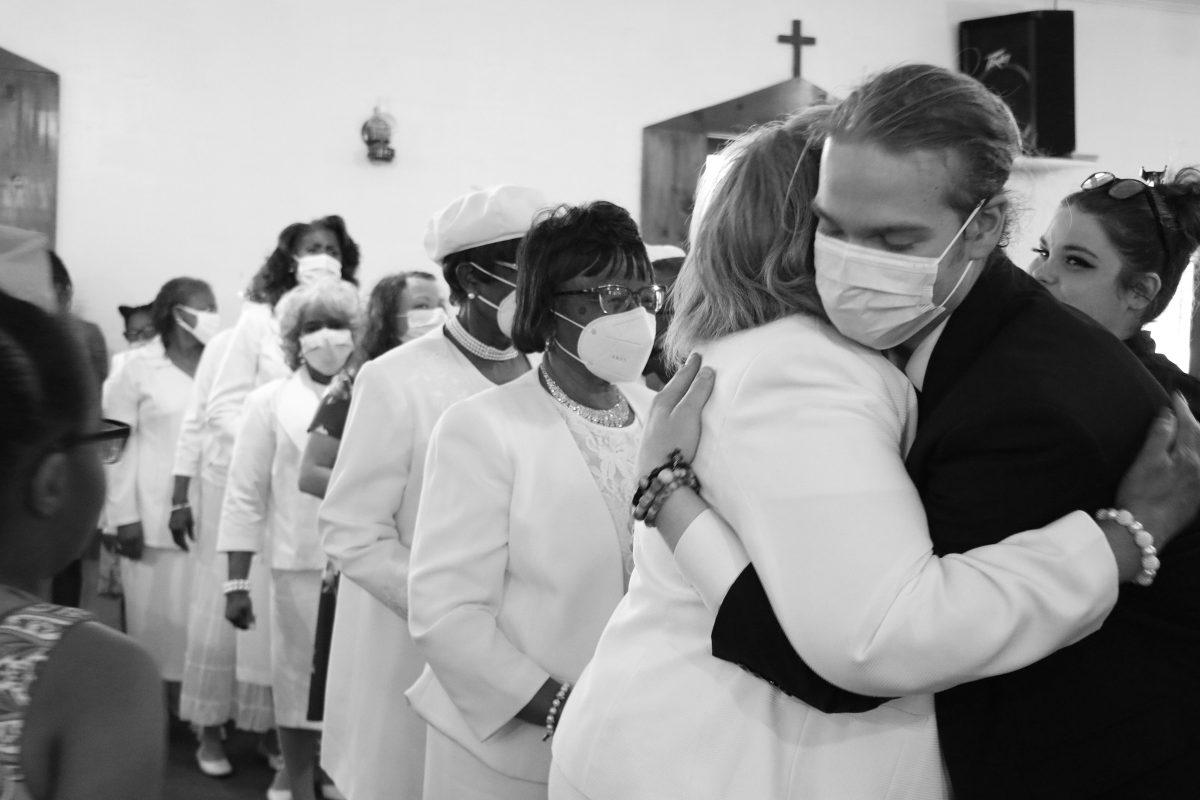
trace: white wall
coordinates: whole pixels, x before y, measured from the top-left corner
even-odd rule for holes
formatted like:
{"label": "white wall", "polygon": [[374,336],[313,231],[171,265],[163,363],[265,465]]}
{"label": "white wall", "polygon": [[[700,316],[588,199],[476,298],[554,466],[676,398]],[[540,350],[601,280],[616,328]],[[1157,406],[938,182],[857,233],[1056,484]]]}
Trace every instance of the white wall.
{"label": "white wall", "polygon": [[[916,59],[954,67],[957,21],[1051,5],[1013,0],[805,0],[607,0],[602,5],[569,0],[340,0],[223,0],[164,2],[149,0],[0,0],[0,45],[60,73],[62,86],[58,249],[76,276],[79,303],[115,338],[118,302],[147,301],[164,279],[184,273],[211,280],[231,321],[238,291],[269,251],[280,228],[294,220],[341,212],[363,249],[365,283],[390,270],[428,266],[420,242],[429,213],[471,186],[510,181],[533,185],[564,201],[607,198],[637,211],[642,126],[788,78],[791,54],[773,40],[797,16],[820,42],[804,54],[805,76],[833,92],[844,92],[875,69]],[[1076,11],[1079,150],[1099,155],[1104,167],[1131,174],[1143,163],[1200,161],[1200,108],[1187,88],[1200,73],[1200,7],[1137,1],[1065,0],[1059,6]],[[381,97],[398,122],[395,163],[369,165],[357,131]],[[1077,177],[1042,176],[1040,192],[1061,195]],[[1026,227],[1035,237],[1045,220],[1034,214]]]}

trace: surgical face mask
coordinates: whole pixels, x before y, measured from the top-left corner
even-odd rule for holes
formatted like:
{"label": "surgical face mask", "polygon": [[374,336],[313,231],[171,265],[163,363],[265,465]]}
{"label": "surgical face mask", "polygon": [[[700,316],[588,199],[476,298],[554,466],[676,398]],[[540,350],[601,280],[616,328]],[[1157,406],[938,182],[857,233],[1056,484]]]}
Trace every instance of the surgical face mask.
{"label": "surgical face mask", "polygon": [[[515,317],[516,305],[515,284],[508,280],[492,273],[476,264],[472,264],[477,270],[499,282],[512,287],[515,291],[507,293],[497,305],[481,295],[476,296],[480,301],[496,311],[496,321],[499,332],[511,340],[513,322]],[[504,262],[497,262],[503,265],[511,267],[515,269],[517,265]]]}
{"label": "surgical face mask", "polygon": [[402,342],[407,342],[425,335],[430,331],[444,324],[447,318],[445,312],[441,307],[426,309],[414,309],[406,312],[407,329],[402,338]]}
{"label": "surgical face mask", "polygon": [[578,355],[571,353],[560,344],[558,349],[579,362],[596,377],[610,383],[634,382],[641,376],[655,341],[655,317],[644,308],[638,307],[621,313],[601,316],[584,325],[556,311],[557,316],[581,329],[577,346]]}
{"label": "surgical face mask", "polygon": [[968,262],[954,287],[941,303],[934,303],[933,293],[940,266],[969,224],[983,207],[982,201],[970,215],[941,254],[935,257],[923,257],[891,253],[841,241],[817,231],[814,246],[814,261],[817,289],[830,320],[843,335],[873,349],[882,350],[902,344],[945,313],[950,303],[972,269],[974,262]]}
{"label": "surgical face mask", "polygon": [[185,311],[194,316],[196,320],[194,325],[190,324],[180,315],[176,314],[175,318],[180,328],[188,332],[202,344],[208,344],[215,335],[219,332],[221,323],[219,314],[215,312],[200,310],[185,306],[178,306],[179,310]]}
{"label": "surgical face mask", "polygon": [[309,285],[325,279],[340,278],[341,274],[341,263],[335,258],[325,253],[318,253],[297,257],[296,276],[299,285]]}
{"label": "surgical face mask", "polygon": [[353,335],[349,329],[322,328],[299,337],[300,351],[304,361],[310,368],[323,375],[330,376],[336,375],[345,365],[354,349]]}

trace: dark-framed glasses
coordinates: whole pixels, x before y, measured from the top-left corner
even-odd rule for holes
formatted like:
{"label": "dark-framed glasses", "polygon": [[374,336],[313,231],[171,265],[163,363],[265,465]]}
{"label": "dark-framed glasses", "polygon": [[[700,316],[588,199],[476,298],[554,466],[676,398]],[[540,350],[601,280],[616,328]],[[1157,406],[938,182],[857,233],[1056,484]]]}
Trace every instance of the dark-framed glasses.
{"label": "dark-framed glasses", "polygon": [[67,435],[61,445],[66,448],[92,444],[96,445],[101,459],[104,464],[116,464],[120,459],[126,446],[131,433],[131,427],[126,423],[110,419],[103,419],[99,430],[91,433]]}
{"label": "dark-framed glasses", "polygon": [[667,291],[660,285],[650,285],[634,291],[627,286],[616,284],[606,284],[594,288],[556,292],[555,296],[580,295],[588,295],[596,297],[603,313],[608,314],[621,313],[640,306],[652,314],[656,314],[662,309]]}
{"label": "dark-framed glasses", "polygon": [[1104,189],[1109,197],[1119,200],[1125,200],[1140,195],[1144,196],[1155,221],[1158,234],[1165,258],[1170,257],[1163,214],[1159,206],[1161,201],[1154,189],[1153,184],[1134,178],[1119,178],[1110,172],[1095,172],[1081,183],[1081,189],[1088,191]]}

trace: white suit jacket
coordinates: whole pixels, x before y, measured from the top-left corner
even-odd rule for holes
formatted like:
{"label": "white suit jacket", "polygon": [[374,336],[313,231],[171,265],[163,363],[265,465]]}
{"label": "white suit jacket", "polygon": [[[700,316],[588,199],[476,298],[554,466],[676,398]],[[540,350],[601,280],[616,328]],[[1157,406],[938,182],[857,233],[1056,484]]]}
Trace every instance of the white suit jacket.
{"label": "white suit jacket", "polygon": [[122,460],[106,468],[108,482],[105,515],[107,525],[112,528],[141,521],[146,547],[176,548],[168,527],[173,487],[172,470],[177,440],[194,379],[169,360],[160,339],[155,339],[130,353],[117,371],[110,375],[103,386],[103,411],[105,416],[129,424],[133,429]]}
{"label": "white suit jacket", "polygon": [[[238,432],[245,401],[249,393],[271,381],[288,376],[291,372],[286,363],[281,347],[279,326],[272,309],[264,303],[246,302],[234,327],[234,332],[226,353],[216,371],[206,407],[206,425],[213,431],[219,442],[217,453],[225,458],[231,457],[235,438]],[[211,479],[217,479],[230,466],[227,461],[213,463]]]}
{"label": "white suit jacket", "polygon": [[[806,317],[792,317],[723,338],[705,348],[705,363],[716,370],[716,386],[702,417],[703,431],[695,465],[706,499],[734,532],[754,563],[781,622],[810,666],[834,685],[877,696],[931,691],[958,681],[1026,664],[1097,629],[1117,598],[1116,563],[1100,530],[1081,513],[1056,522],[1049,532],[1016,535],[996,545],[940,559],[933,556],[922,505],[902,461],[916,420],[914,392],[905,377],[883,357],[847,341],[828,325]],[[568,780],[591,798],[940,798],[946,796],[931,695],[913,694],[864,713],[825,715],[711,653],[710,637],[714,616],[657,533],[643,532],[637,537],[636,570],[628,595],[614,614],[588,670],[570,699],[554,742],[555,759]],[[701,516],[701,526],[722,522]],[[703,579],[703,564],[691,573]]]}
{"label": "white suit jacket", "polygon": [[[549,747],[542,741],[543,729],[513,718],[549,677],[574,682],[586,666],[608,617],[625,591],[620,547],[611,514],[576,443],[553,401],[533,370],[512,383],[480,393],[449,408],[435,429],[429,448],[410,571],[409,619],[412,636],[429,664],[407,696],[428,722],[501,773],[528,780],[545,781],[549,770]],[[642,385],[620,386],[642,420],[653,395]]]}
{"label": "white suit jacket", "polygon": [[192,390],[184,417],[176,449],[173,475],[195,478],[203,473],[208,465],[219,462],[228,465],[229,454],[220,454],[222,438],[208,426],[207,413],[208,399],[216,373],[228,349],[234,333],[233,329],[225,329],[216,334],[206,346],[196,369]]}
{"label": "white suit jacket", "polygon": [[217,540],[218,552],[248,551],[260,554],[268,568],[283,570],[322,570],[325,563],[317,531],[318,499],[299,490],[299,466],[308,437],[307,431],[326,387],[315,383],[302,366],[288,378],[271,382],[250,393],[246,399],[244,416],[233,451]]}

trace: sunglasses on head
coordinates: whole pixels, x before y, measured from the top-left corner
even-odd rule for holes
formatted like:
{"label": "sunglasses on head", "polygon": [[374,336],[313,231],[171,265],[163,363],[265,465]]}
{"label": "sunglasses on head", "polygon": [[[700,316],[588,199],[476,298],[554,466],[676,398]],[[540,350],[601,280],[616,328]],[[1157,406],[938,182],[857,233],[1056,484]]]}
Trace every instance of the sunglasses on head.
{"label": "sunglasses on head", "polygon": [[1082,182],[1081,187],[1084,191],[1100,190],[1104,189],[1109,197],[1119,200],[1125,200],[1140,195],[1144,196],[1155,221],[1158,234],[1165,258],[1169,257],[1169,251],[1162,212],[1159,207],[1161,201],[1154,189],[1154,185],[1143,180],[1131,178],[1119,178],[1110,172],[1096,172]]}

